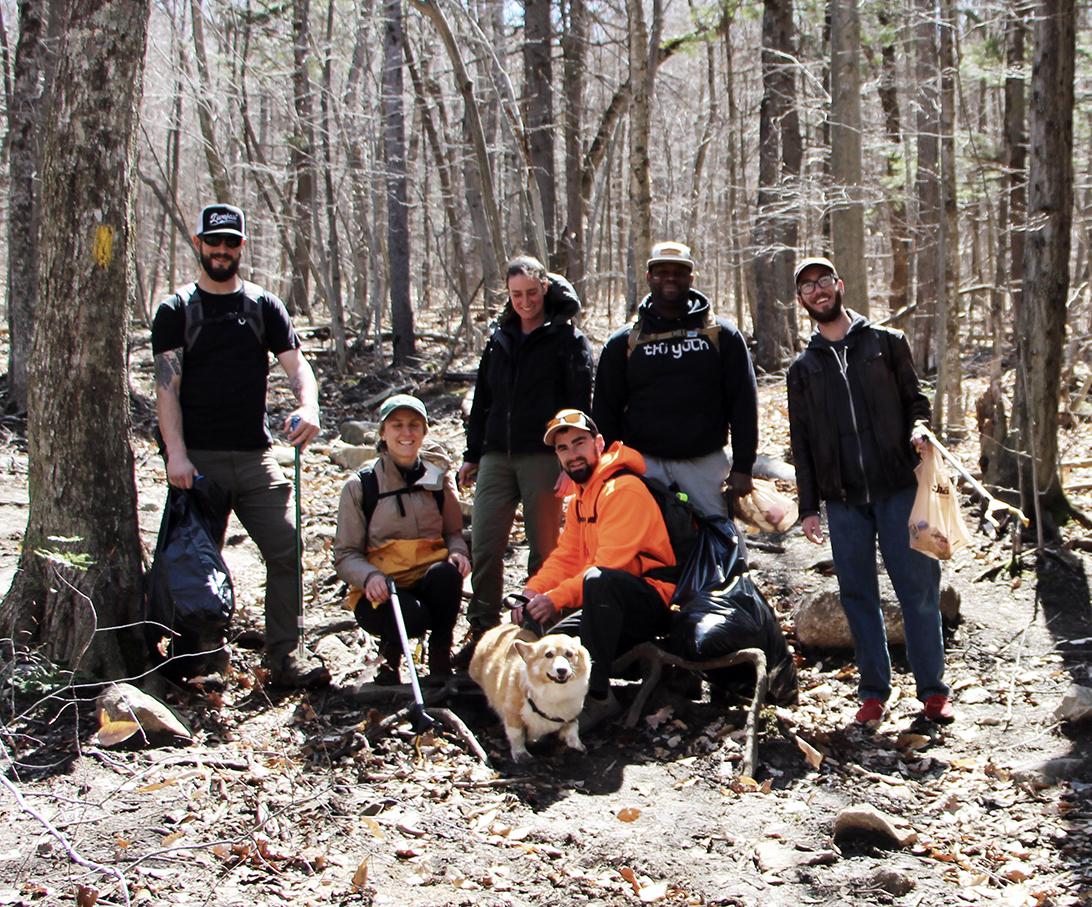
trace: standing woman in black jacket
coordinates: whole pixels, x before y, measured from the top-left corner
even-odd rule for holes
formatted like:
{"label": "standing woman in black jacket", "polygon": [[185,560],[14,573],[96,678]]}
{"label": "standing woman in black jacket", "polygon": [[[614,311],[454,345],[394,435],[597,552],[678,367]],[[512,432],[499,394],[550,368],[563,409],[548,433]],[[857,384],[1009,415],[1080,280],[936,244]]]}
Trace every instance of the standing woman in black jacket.
{"label": "standing woman in black jacket", "polygon": [[571,323],[581,304],[571,284],[559,275],[548,274],[541,262],[530,256],[518,256],[507,263],[506,278],[509,299],[482,354],[467,431],[467,446],[457,478],[463,487],[477,481],[472,518],[473,597],[466,613],[472,631],[469,643],[455,660],[467,664],[475,643],[485,630],[499,623],[503,584],[503,559],[518,504],[522,502],[529,548],[528,575],[533,575],[555,546],[560,526],[561,502],[554,492],[560,471],[556,456],[542,441],[546,423],[561,408],[588,409],[592,382],[592,354],[589,342]]}

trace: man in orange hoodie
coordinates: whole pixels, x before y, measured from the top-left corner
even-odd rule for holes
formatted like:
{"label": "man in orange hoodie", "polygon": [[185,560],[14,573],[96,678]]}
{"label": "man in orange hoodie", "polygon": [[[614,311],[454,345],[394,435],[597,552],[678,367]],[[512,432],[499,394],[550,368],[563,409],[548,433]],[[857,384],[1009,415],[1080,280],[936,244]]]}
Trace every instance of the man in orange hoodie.
{"label": "man in orange hoodie", "polygon": [[[607,450],[593,420],[580,410],[564,409],[548,422],[543,442],[553,447],[563,470],[577,483],[557,546],[524,588],[527,613],[546,627],[579,608],[579,636],[593,658],[588,697],[581,723],[582,731],[617,713],[620,708],[610,691],[609,669],[616,656],[635,645],[667,633],[670,619],[669,603],[675,584],[657,576],[675,565],[674,554],[659,506],[638,476],[645,473],[645,461],[639,452],[616,441]],[[523,617],[523,608],[512,611],[516,622]]]}

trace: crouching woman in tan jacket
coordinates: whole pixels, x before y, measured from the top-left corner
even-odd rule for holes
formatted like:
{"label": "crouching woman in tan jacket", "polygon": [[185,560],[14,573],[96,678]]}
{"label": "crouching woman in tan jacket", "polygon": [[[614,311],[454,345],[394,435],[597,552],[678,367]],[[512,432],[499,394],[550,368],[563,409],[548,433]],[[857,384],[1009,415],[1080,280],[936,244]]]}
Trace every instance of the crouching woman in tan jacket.
{"label": "crouching woman in tan jacket", "polygon": [[462,535],[462,515],[449,472],[450,461],[437,444],[425,444],[429,421],[425,406],[418,398],[400,393],[385,400],[380,408],[379,457],[346,482],[341,493],[333,559],[338,576],[351,586],[357,621],[366,632],[377,637],[384,662],[376,676],[376,684],[399,684],[401,651],[388,582],[394,580],[408,636],[421,637],[429,630],[428,659],[430,676],[450,675],[452,634],[461,602],[462,581],[470,569],[467,545]]}

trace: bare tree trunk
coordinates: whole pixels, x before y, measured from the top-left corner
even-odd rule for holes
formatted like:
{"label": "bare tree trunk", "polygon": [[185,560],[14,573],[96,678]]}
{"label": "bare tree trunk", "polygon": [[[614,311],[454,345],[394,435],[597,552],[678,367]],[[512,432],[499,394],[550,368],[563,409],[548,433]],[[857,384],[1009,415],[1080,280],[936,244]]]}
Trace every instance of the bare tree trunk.
{"label": "bare tree trunk", "polygon": [[[894,189],[899,172],[903,169],[901,118],[897,90],[897,69],[895,44],[893,40],[884,43],[881,49],[881,64],[879,84],[879,97],[884,114],[885,136],[890,147],[885,157],[885,174],[892,195],[887,204],[889,224],[888,234],[892,260],[892,269],[888,292],[888,306],[892,313],[899,312],[909,304],[909,262],[910,240],[907,234],[906,204],[901,187]],[[892,23],[886,11],[879,9],[877,15],[880,26],[885,29],[890,28]]]}
{"label": "bare tree trunk", "polygon": [[956,174],[955,121],[955,81],[958,63],[955,54],[955,12],[951,0],[941,0],[943,13],[940,34],[941,95],[941,185],[943,204],[942,238],[944,275],[943,290],[938,301],[938,321],[940,333],[937,392],[934,404],[935,427],[950,437],[962,437],[964,416],[962,398],[960,339],[961,314],[959,240]]}
{"label": "bare tree trunk", "polygon": [[754,234],[756,250],[753,266],[756,295],[756,365],[769,372],[781,368],[795,349],[797,336],[796,306],[792,278],[792,272],[798,235],[797,210],[797,186],[802,156],[801,138],[795,104],[796,97],[795,70],[790,61],[795,58],[792,0],[765,0],[763,18],[762,62],[763,94],[760,109],[759,158],[759,185]]}
{"label": "bare tree trunk", "polygon": [[1012,323],[1020,324],[1024,279],[1025,222],[1027,206],[1027,136],[1025,119],[1025,40],[1027,28],[1025,20],[1027,0],[1010,0],[1005,22],[1006,30],[1006,63],[1004,123],[1004,146],[1008,212],[1008,217],[1001,227],[1007,231],[1009,254],[1008,285],[1013,314]]}
{"label": "bare tree trunk", "polygon": [[9,167],[10,176],[8,226],[8,322],[10,343],[8,369],[9,405],[21,412],[27,409],[28,365],[38,300],[39,196],[37,185],[40,150],[38,140],[43,92],[41,57],[44,52],[43,35],[45,0],[19,0],[19,37],[15,52],[14,83],[8,119]]}
{"label": "bare tree trunk", "polygon": [[201,0],[190,0],[194,50],[198,77],[196,96],[198,117],[206,163],[216,199],[222,202],[232,202],[231,181],[219,150],[214,123],[214,114],[210,99],[216,96],[210,81],[205,42]]}
{"label": "bare tree trunk", "polygon": [[585,224],[587,212],[587,199],[581,190],[582,186],[581,172],[583,161],[582,130],[583,125],[586,52],[588,25],[587,9],[584,0],[567,0],[568,17],[561,16],[566,23],[561,40],[563,59],[563,79],[565,103],[564,142],[566,205],[566,224],[560,244],[565,272],[579,294],[584,294],[586,269]]}
{"label": "bare tree trunk", "polygon": [[289,171],[293,176],[295,187],[291,224],[293,234],[290,257],[290,290],[285,300],[286,306],[291,314],[302,313],[311,321],[310,296],[310,272],[312,249],[312,212],[316,196],[315,147],[313,125],[313,94],[308,69],[310,57],[310,0],[293,0],[293,105],[295,113],[295,127],[289,139]]}
{"label": "bare tree trunk", "polygon": [[333,182],[334,166],[332,143],[334,127],[331,112],[333,97],[332,70],[335,12],[335,3],[330,3],[327,14],[321,102],[322,124],[323,172],[327,226],[329,233],[328,272],[330,285],[329,304],[336,360],[339,372],[345,372],[348,360],[343,303],[341,268],[341,253],[337,217],[338,201]]}
{"label": "bare tree trunk", "polygon": [[554,133],[555,129],[552,88],[552,49],[551,0],[524,0],[524,33],[523,56],[525,86],[524,119],[533,174],[541,199],[544,232],[552,266],[557,265],[556,214],[556,179],[554,159]]}
{"label": "bare tree trunk", "polygon": [[449,56],[457,85],[464,103],[464,125],[475,152],[477,167],[474,177],[467,180],[468,192],[476,190],[481,200],[481,213],[488,228],[489,244],[482,249],[491,253],[491,257],[483,262],[483,273],[488,287],[491,280],[498,279],[507,256],[501,225],[500,211],[497,204],[485,133],[474,94],[474,85],[468,74],[449,24],[442,11],[437,5],[426,0],[410,0],[410,5],[433,22]]}
{"label": "bare tree trunk", "polygon": [[1076,12],[1074,0],[1039,0],[1034,5],[1034,60],[1032,72],[1029,135],[1030,155],[1027,238],[1024,263],[1025,279],[1022,312],[1018,337],[1019,362],[1014,409],[1021,460],[1021,486],[1040,496],[1042,507],[1058,519],[1069,511],[1059,476],[1057,435],[1061,368],[1069,281],[1073,188],[1073,121]]}
{"label": "bare tree trunk", "polygon": [[393,365],[406,365],[415,353],[415,338],[413,328],[413,312],[410,289],[408,202],[402,68],[404,38],[400,0],[384,0],[383,70],[382,81],[383,130],[386,171],[388,242],[393,359]]}
{"label": "bare tree trunk", "polygon": [[650,88],[648,76],[648,31],[642,3],[628,3],[629,81],[633,88],[630,105],[629,126],[629,175],[630,231],[629,253],[631,264],[628,268],[627,312],[631,313],[636,309],[640,287],[644,285],[638,273],[638,261],[647,258],[651,245],[651,180],[648,148],[650,127]]}
{"label": "bare tree trunk", "polygon": [[860,25],[857,0],[831,0],[831,89],[830,166],[832,179],[830,205],[832,247],[839,274],[846,284],[846,303],[861,314],[868,315],[870,308],[864,242],[864,189],[862,185],[860,67]]}
{"label": "bare tree trunk", "polygon": [[917,111],[917,156],[916,189],[918,210],[915,227],[916,261],[916,305],[909,331],[915,361],[922,370],[928,369],[935,364],[934,338],[937,296],[942,292],[942,265],[938,240],[942,225],[942,210],[940,192],[940,74],[938,65],[936,0],[916,0],[916,14],[918,18],[915,29],[917,92],[915,100]]}
{"label": "bare tree trunk", "polygon": [[120,677],[142,660],[143,647],[132,640],[132,631],[107,630],[139,619],[141,558],[131,446],[126,352],[127,326],[135,301],[132,240],[132,166],[143,75],[149,0],[102,0],[90,8],[73,3],[66,24],[46,121],[42,166],[41,302],[30,370],[28,435],[30,512],[17,577],[0,610],[0,632],[20,645],[41,643],[48,659],[94,676]]}
{"label": "bare tree trunk", "polygon": [[703,115],[704,122],[693,164],[689,211],[688,215],[686,236],[692,241],[697,234],[701,201],[701,191],[704,183],[703,174],[708,151],[713,138],[713,134],[719,120],[718,99],[716,88],[715,46],[711,41],[706,46],[706,85],[709,97],[709,108]]}

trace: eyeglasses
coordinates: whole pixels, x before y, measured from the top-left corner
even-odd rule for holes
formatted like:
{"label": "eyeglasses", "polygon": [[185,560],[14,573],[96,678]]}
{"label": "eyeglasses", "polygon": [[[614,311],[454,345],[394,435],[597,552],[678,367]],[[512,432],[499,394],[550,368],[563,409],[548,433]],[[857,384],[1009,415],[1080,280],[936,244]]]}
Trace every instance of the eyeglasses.
{"label": "eyeglasses", "polygon": [[241,244],[243,238],[238,236],[229,234],[210,234],[201,237],[202,242],[209,247],[216,248],[223,246],[232,249],[238,248]]}
{"label": "eyeglasses", "polygon": [[835,285],[838,279],[836,275],[830,274],[826,274],[813,281],[809,280],[800,282],[797,286],[798,292],[804,296],[809,296],[815,293],[817,289],[828,289]]}

